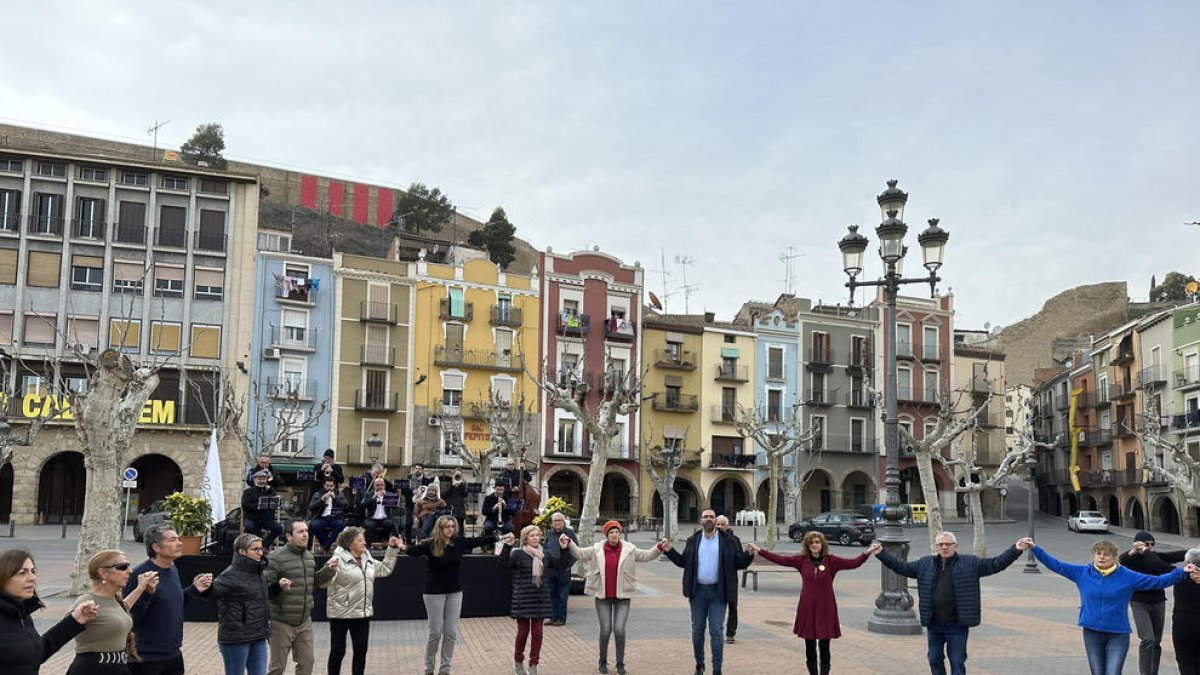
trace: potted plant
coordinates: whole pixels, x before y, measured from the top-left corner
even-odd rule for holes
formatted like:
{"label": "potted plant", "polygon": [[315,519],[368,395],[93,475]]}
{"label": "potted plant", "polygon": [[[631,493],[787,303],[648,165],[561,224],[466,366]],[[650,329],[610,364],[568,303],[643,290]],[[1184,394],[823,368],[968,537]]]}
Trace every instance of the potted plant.
{"label": "potted plant", "polygon": [[202,539],[208,532],[212,524],[212,512],[210,503],[205,498],[191,497],[182,492],[174,492],[165,498],[165,509],[169,515],[171,524],[183,542],[183,555],[196,555],[200,553]]}

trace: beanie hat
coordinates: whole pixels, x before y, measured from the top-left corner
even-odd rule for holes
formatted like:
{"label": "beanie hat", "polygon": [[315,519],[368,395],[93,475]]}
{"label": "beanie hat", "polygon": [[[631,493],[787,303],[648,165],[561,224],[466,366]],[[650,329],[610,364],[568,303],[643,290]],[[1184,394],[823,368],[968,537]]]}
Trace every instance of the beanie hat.
{"label": "beanie hat", "polygon": [[335,454],[333,449],[327,449],[322,456],[331,458],[335,457]]}
{"label": "beanie hat", "polygon": [[618,521],[614,520],[608,520],[603,526],[602,531],[606,537],[611,529],[615,528],[623,531],[622,525]]}
{"label": "beanie hat", "polygon": [[1155,542],[1154,536],[1150,533],[1146,531],[1138,531],[1134,537],[1134,542]]}

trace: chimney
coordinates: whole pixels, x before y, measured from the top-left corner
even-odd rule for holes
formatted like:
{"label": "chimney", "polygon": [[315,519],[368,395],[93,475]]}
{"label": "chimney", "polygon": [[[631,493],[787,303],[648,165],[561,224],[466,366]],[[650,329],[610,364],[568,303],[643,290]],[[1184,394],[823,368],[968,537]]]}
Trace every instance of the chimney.
{"label": "chimney", "polygon": [[705,322],[710,324],[715,321],[715,312],[705,312],[704,316]]}

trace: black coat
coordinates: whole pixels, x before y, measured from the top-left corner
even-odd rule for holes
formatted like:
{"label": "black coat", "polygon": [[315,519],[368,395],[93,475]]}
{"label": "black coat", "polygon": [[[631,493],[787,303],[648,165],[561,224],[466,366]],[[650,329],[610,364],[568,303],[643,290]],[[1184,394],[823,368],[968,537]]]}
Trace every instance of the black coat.
{"label": "black coat", "polygon": [[551,570],[568,568],[573,560],[570,556],[553,558],[547,555],[543,556],[543,573],[540,585],[533,583],[533,557],[520,548],[512,548],[506,545],[500,556],[501,562],[511,570],[512,597],[510,615],[514,618],[545,618],[550,616],[552,608],[549,593],[547,573]]}
{"label": "black coat", "polygon": [[[319,493],[315,493],[309,503],[308,507],[308,511],[310,519],[320,517],[324,511],[326,505],[323,497],[324,493],[324,489]],[[343,514],[347,507],[347,502],[345,498],[339,491],[335,490],[332,505],[331,516],[337,516]]]}
{"label": "black coat", "polygon": [[268,638],[270,625],[269,599],[280,590],[277,584],[268,585],[263,573],[265,567],[258,562],[235,552],[231,564],[212,581],[211,597],[217,601],[218,643],[227,644],[254,642]]}
{"label": "black coat", "polygon": [[43,606],[39,599],[35,598],[22,602],[0,593],[0,663],[4,663],[3,672],[9,675],[37,675],[40,665],[85,629],[69,614],[43,635],[39,635],[30,614]]}
{"label": "black coat", "polygon": [[959,625],[969,627],[979,626],[981,619],[981,592],[979,578],[1001,572],[1018,559],[1020,552],[1014,545],[997,556],[986,558],[965,554],[957,554],[943,564],[937,555],[924,556],[912,562],[899,560],[885,551],[877,555],[881,563],[901,576],[917,579],[921,625],[928,627],[932,621],[934,606],[934,589],[940,566],[944,567],[951,575],[955,607]]}
{"label": "black coat", "polygon": [[[732,536],[717,529],[717,535],[720,539],[719,550],[720,561],[719,566],[718,589],[727,604],[737,603],[737,570],[745,569],[752,563],[752,557],[736,545]],[[684,596],[691,598],[695,589],[698,564],[698,554],[700,538],[704,535],[702,528],[688,538],[682,555],[674,548],[665,552],[666,556],[679,567],[684,569],[682,582]]]}
{"label": "black coat", "polygon": [[[1182,549],[1177,551],[1167,552],[1158,552],[1151,550],[1147,550],[1138,555],[1132,555],[1128,552],[1122,553],[1119,558],[1119,563],[1123,566],[1140,573],[1152,575],[1161,575],[1171,572],[1174,568],[1173,563],[1183,563],[1187,551]],[[1130,600],[1145,603],[1166,603],[1165,589],[1154,589],[1153,590],[1135,591]]]}
{"label": "black coat", "polygon": [[[312,488],[312,492],[317,493],[324,491],[324,482],[327,478],[323,469],[324,462],[314,464],[314,475]],[[336,486],[340,488],[345,481],[343,469],[339,464],[333,462],[331,476],[334,480]]]}
{"label": "black coat", "polygon": [[254,486],[243,491],[241,502],[243,518],[249,517],[255,520],[257,524],[276,521],[277,517],[275,509],[258,511],[259,497],[278,497],[277,493],[269,486],[262,488]]}
{"label": "black coat", "polygon": [[465,518],[466,514],[466,482],[463,481],[456,485],[451,481],[449,485],[442,494],[442,498],[452,510],[453,514],[456,518]]}
{"label": "black coat", "polygon": [[[485,522],[492,522],[498,526],[511,521],[514,512],[507,508],[507,499],[503,497],[497,497],[495,493],[485,496],[481,509],[485,517]],[[506,506],[501,508],[499,515],[495,510],[498,501],[503,500]]]}

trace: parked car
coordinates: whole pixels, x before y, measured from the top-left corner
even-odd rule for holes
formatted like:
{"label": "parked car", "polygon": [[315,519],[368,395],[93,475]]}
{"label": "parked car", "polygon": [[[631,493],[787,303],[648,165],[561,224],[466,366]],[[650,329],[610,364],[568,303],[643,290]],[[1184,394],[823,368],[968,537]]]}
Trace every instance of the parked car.
{"label": "parked car", "polygon": [[828,541],[846,545],[856,542],[866,546],[874,540],[874,528],[870,518],[854,511],[834,511],[820,514],[810,519],[802,520],[791,524],[788,529],[788,535],[793,541],[800,542],[806,533],[814,530],[823,533]]}
{"label": "parked car", "polygon": [[1085,532],[1083,531],[1109,533],[1109,523],[1107,519],[1101,512],[1095,511],[1081,511],[1070,517],[1067,524],[1068,530],[1076,532]]}
{"label": "parked car", "polygon": [[160,499],[153,502],[150,507],[141,510],[137,515],[133,524],[133,535],[136,542],[143,542],[144,533],[149,527],[163,522],[169,520],[169,515],[165,510],[165,501]]}

